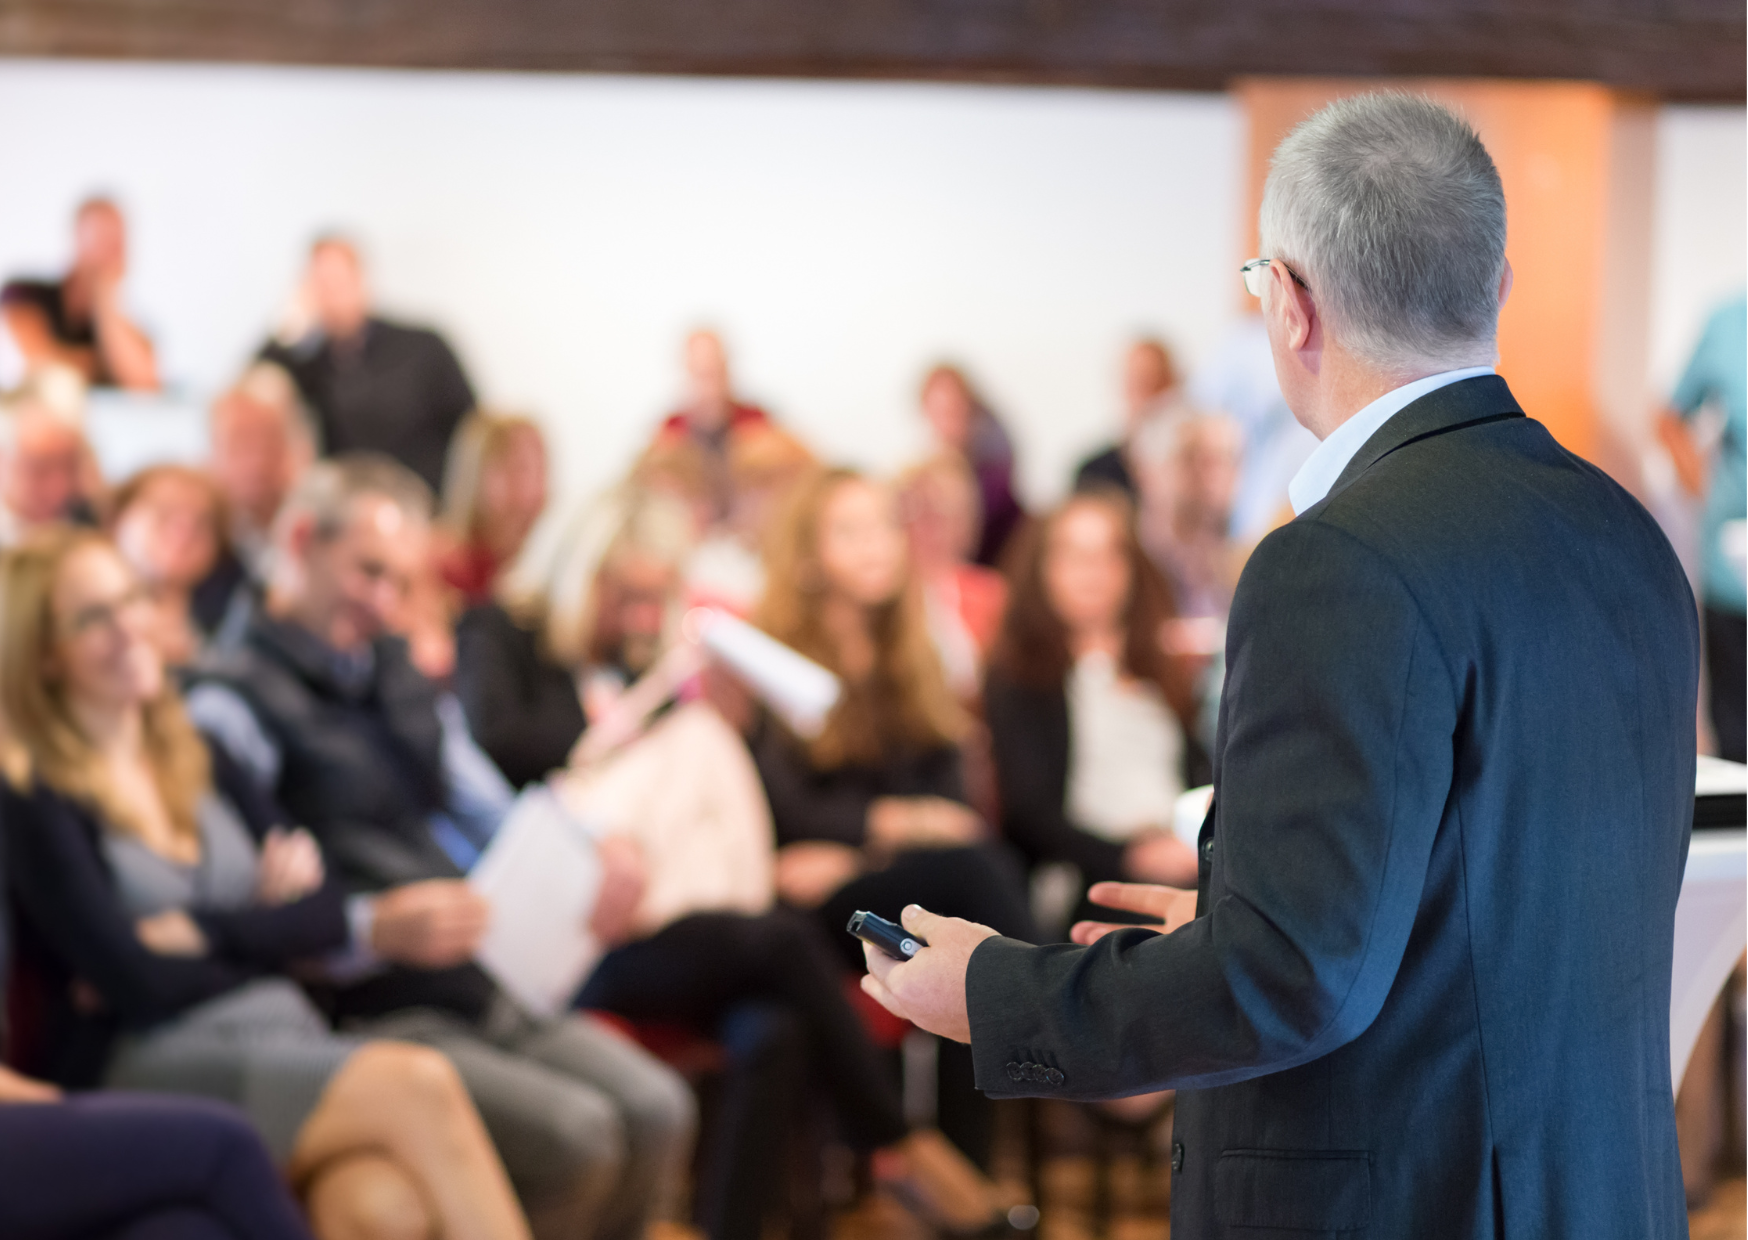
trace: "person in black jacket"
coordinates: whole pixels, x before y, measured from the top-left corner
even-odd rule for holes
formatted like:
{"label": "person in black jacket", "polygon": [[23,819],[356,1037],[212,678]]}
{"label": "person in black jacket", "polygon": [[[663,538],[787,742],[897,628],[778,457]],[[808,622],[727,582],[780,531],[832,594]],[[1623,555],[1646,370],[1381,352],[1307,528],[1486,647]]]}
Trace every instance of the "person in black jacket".
{"label": "person in black jacket", "polygon": [[337,1036],[287,972],[347,952],[351,937],[343,901],[307,832],[293,831],[222,757],[215,762],[184,716],[152,639],[151,618],[139,581],[111,545],[95,533],[55,529],[9,551],[0,562],[0,682],[7,724],[0,812],[7,827],[9,894],[22,920],[21,959],[47,1010],[37,1047],[47,1075],[70,1087],[96,1084],[206,1095],[241,1105],[307,1196],[320,1235],[381,1235],[460,1228],[506,1239],[528,1235],[506,1179],[453,1067],[424,1047]]}
{"label": "person in black jacket", "polygon": [[[1019,863],[967,804],[959,744],[967,722],[945,682],[908,566],[904,535],[891,493],[850,471],[828,469],[799,484],[767,547],[767,591],[754,622],[773,636],[839,675],[844,691],[818,736],[805,740],[768,714],[757,723],[751,746],[772,810],[778,844],[777,889],[788,904],[813,911],[852,969],[861,965],[860,946],[843,931],[851,914],[861,908],[895,920],[907,902],[935,902],[1028,941],[1036,937]],[[987,1160],[991,1112],[967,1080],[960,1048],[944,1045],[941,1063],[941,1126],[975,1161]]]}
{"label": "person in black jacket", "polygon": [[1511,289],[1504,193],[1495,165],[1473,128],[1426,97],[1384,92],[1341,99],[1305,120],[1276,150],[1262,200],[1260,257],[1242,272],[1261,302],[1281,387],[1296,417],[1322,440],[1288,490],[1297,515],[1253,552],[1235,594],[1197,896],[1141,885],[1117,889],[1126,906],[1170,915],[1159,932],[1086,926],[1076,947],[1032,948],[959,921],[913,912],[907,922],[932,945],[875,984],[898,1012],[973,1045],[980,1085],[1003,1096],[1099,1097],[1177,1087],[1172,1155],[1172,1234],[1211,1240],[1282,1236],[1672,1240],[1688,1235],[1671,1084],[1671,989],[1677,912],[1693,815],[1699,634],[1692,588],[1658,524],[1628,492],[1525,415],[1494,367],[1499,308]]}
{"label": "person in black jacket", "polygon": [[321,452],[330,456],[353,452],[380,452],[403,463],[434,489],[440,488],[449,444],[459,422],[477,404],[473,389],[454,351],[437,331],[392,322],[373,314],[361,256],[353,242],[338,236],[323,236],[312,245],[298,309],[299,321],[281,338],[262,347],[260,357],[287,370],[317,419]]}
{"label": "person in black jacket", "polygon": [[1150,420],[1168,409],[1178,393],[1180,378],[1173,357],[1164,342],[1153,338],[1136,339],[1125,354],[1123,375],[1124,423],[1120,440],[1084,459],[1075,471],[1074,490],[1079,493],[1111,487],[1133,502],[1139,502],[1141,494],[1132,453],[1137,433]]}
{"label": "person in black jacket", "polygon": [[1188,671],[1162,647],[1162,631],[1174,613],[1170,587],[1138,546],[1131,507],[1113,491],[1078,495],[1021,534],[1013,558],[1011,596],[985,685],[985,704],[1000,795],[1003,834],[1034,862],[1065,862],[1077,868],[1082,885],[1124,880],[1192,887],[1196,878],[1196,853],[1170,832],[1174,803],[1198,762],[1191,723],[1195,713]]}

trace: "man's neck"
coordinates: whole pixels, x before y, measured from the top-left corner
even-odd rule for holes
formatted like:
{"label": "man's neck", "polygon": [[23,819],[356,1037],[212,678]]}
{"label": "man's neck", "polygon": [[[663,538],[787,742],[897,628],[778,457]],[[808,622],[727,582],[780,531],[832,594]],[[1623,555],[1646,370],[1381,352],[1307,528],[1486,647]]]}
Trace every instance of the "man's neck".
{"label": "man's neck", "polygon": [[1491,355],[1468,360],[1422,360],[1387,369],[1372,366],[1332,349],[1326,353],[1313,417],[1302,420],[1319,440],[1325,440],[1337,429],[1378,399],[1399,388],[1423,378],[1467,367],[1494,364]]}

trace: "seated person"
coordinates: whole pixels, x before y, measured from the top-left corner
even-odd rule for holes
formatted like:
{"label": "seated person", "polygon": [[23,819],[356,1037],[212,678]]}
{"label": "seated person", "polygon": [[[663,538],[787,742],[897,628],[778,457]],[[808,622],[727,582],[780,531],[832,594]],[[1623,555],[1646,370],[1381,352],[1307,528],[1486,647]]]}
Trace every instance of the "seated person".
{"label": "seated person", "polygon": [[79,205],[74,220],[74,262],[61,280],[13,280],[0,289],[0,317],[24,359],[27,374],[49,365],[63,365],[77,372],[88,384],[149,391],[158,389],[159,379],[153,342],[128,316],[121,290],[127,267],[126,222],[119,207],[110,199],[95,196]]}
{"label": "seated person", "polygon": [[246,568],[253,584],[265,587],[267,555],[273,523],[285,499],[314,455],[313,430],[294,383],[282,367],[259,361],[249,366],[235,384],[215,399],[210,410],[211,457],[207,467],[224,500],[228,525],[226,535],[231,554]]}
{"label": "seated person", "polygon": [[965,372],[953,365],[937,364],[926,375],[920,390],[920,409],[934,436],[936,451],[961,456],[973,473],[978,488],[981,528],[973,562],[988,567],[999,566],[1006,543],[1026,516],[1014,490],[1015,455],[1011,435],[973,387]]}
{"label": "seated person", "polygon": [[[850,968],[862,968],[861,946],[843,931],[851,913],[862,908],[896,921],[906,903],[943,908],[1022,940],[1037,941],[1019,865],[966,804],[958,743],[968,723],[949,689],[930,641],[891,492],[849,471],[831,469],[800,484],[769,540],[767,593],[753,620],[766,632],[836,673],[843,693],[816,739],[803,740],[773,718],[760,720],[752,750],[771,806],[778,844],[776,888],[786,904],[813,911]],[[943,1042],[940,1057],[942,1129],[976,1162],[987,1163],[990,1135],[988,1101],[971,1086],[968,1047]]]}
{"label": "seated person", "polygon": [[1006,585],[999,573],[971,562],[979,539],[980,503],[975,479],[961,457],[944,452],[908,469],[898,481],[897,491],[913,569],[922,591],[929,630],[952,690],[961,701],[974,704],[980,697],[983,667],[1001,621],[1006,602]]}
{"label": "seated person", "polygon": [[670,448],[679,443],[690,444],[700,455],[707,509],[705,525],[712,526],[728,518],[731,505],[730,450],[734,441],[749,430],[770,425],[770,417],[761,407],[741,400],[735,395],[726,349],[718,333],[698,329],[687,336],[683,346],[684,392],[681,407],[664,420],[652,444],[652,449]]}
{"label": "seated person", "polygon": [[1137,434],[1131,452],[1140,494],[1136,523],[1142,547],[1171,584],[1180,617],[1196,623],[1176,626],[1181,629],[1202,628],[1208,635],[1199,643],[1168,637],[1168,645],[1210,656],[1223,646],[1223,629],[1244,557],[1230,535],[1232,507],[1243,451],[1237,422],[1180,405],[1168,416],[1151,421]]}
{"label": "seated person", "polygon": [[[197,722],[320,840],[329,863],[353,890],[375,891],[401,883],[460,876],[489,839],[513,795],[501,775],[469,737],[459,708],[410,664],[405,643],[388,632],[414,574],[429,561],[430,493],[410,471],[382,457],[365,455],[319,462],[308,471],[280,514],[266,599],[236,648],[215,654],[196,669],[188,707]],[[626,1240],[639,1235],[684,1162],[694,1121],[694,1102],[682,1079],[600,1023],[579,1016],[549,1020],[525,1015],[476,964],[440,971],[380,970],[336,989],[333,1006],[345,1030],[422,1042],[444,1051],[459,1069],[535,1225],[535,1233]],[[469,924],[469,954],[481,927]]]}
{"label": "seated person", "polygon": [[1125,354],[1122,381],[1124,404],[1124,421],[1120,440],[1085,459],[1078,467],[1074,479],[1074,491],[1081,492],[1107,487],[1117,489],[1134,504],[1141,499],[1135,468],[1134,449],[1137,435],[1147,425],[1167,413],[1180,394],[1181,380],[1169,348],[1159,339],[1145,338],[1135,341]]}
{"label": "seated person", "polygon": [[[308,1201],[321,1236],[475,1234],[510,1239],[528,1234],[495,1153],[454,1071],[439,1055],[422,1047],[335,1034],[288,971],[349,947],[348,913],[307,832],[282,830],[279,816],[223,757],[216,761],[190,725],[151,638],[152,622],[138,578],[100,534],[66,528],[46,531],[0,556],[0,684],[6,722],[0,809],[7,830],[9,893],[22,925],[21,958],[46,997],[41,1066],[59,1083],[204,1095],[241,1106]],[[375,907],[386,932],[397,915],[386,899]]]}
{"label": "seated person", "polygon": [[1078,869],[1082,902],[1075,919],[1088,917],[1083,895],[1090,883],[1128,881],[1195,887],[1198,863],[1195,851],[1170,832],[1176,798],[1184,788],[1194,716],[1188,675],[1161,645],[1162,630],[1174,614],[1170,588],[1138,548],[1130,507],[1118,492],[1109,490],[1078,495],[1021,535],[1016,543],[1010,604],[985,683],[985,701],[1003,813],[1003,834],[1034,862],[1067,862]]}
{"label": "seated person", "polygon": [[186,466],[170,464],[148,467],[121,485],[111,497],[108,527],[119,551],[138,577],[156,614],[156,640],[161,657],[172,667],[184,667],[228,620],[236,627],[245,622],[248,601],[246,569],[229,551],[224,538],[225,522],[222,497],[209,475]]}
{"label": "seated person", "polygon": [[[311,1236],[258,1136],[235,1110],[205,1101],[126,1093],[85,1094],[64,1102],[59,1089],[0,1067],[0,1162],[7,1170],[0,1182],[0,1233],[12,1237],[101,1236],[108,1240],[307,1240]],[[370,1234],[365,1228],[355,1228],[340,1235]]]}
{"label": "seated person", "polygon": [[[740,736],[705,702],[691,701],[664,715],[631,743],[597,761],[578,756],[558,783],[565,800],[586,820],[603,826],[641,879],[641,897],[627,910],[626,943],[606,955],[585,987],[579,1004],[636,1019],[682,1022],[715,1038],[727,1052],[727,1075],[694,1201],[695,1220],[713,1240],[756,1240],[782,1180],[782,1162],[769,1156],[788,1139],[810,1074],[827,1089],[851,1144],[876,1153],[876,1174],[935,1218],[962,1230],[989,1222],[993,1188],[932,1131],[907,1135],[898,1089],[841,989],[840,967],[812,921],[772,907],[772,828],[762,789]],[[613,691],[599,687],[586,704],[578,686],[606,675],[619,683],[646,670],[670,639],[690,542],[691,516],[680,502],[662,494],[623,492],[612,495],[545,558],[520,565],[511,610],[491,603],[465,616],[458,639],[457,689],[480,744],[514,779],[531,781],[566,762],[593,710],[612,709]]]}
{"label": "seated person", "polygon": [[92,516],[91,500],[97,485],[94,466],[78,417],[28,392],[0,408],[0,546],[13,544],[35,528],[64,521],[90,523]]}
{"label": "seated person", "polygon": [[476,403],[472,387],[450,345],[434,330],[398,324],[373,314],[370,292],[358,248],[344,237],[325,236],[312,245],[305,277],[288,322],[259,356],[288,370],[315,416],[322,450],[327,455],[378,451],[404,464],[434,490],[439,487],[449,443],[457,425]]}
{"label": "seated person", "polygon": [[501,571],[514,560],[546,507],[548,491],[547,451],[539,424],[526,417],[475,411],[463,421],[450,446],[444,480],[441,517],[443,531],[450,544],[440,556],[439,567],[444,583],[459,594],[465,607],[488,601]]}

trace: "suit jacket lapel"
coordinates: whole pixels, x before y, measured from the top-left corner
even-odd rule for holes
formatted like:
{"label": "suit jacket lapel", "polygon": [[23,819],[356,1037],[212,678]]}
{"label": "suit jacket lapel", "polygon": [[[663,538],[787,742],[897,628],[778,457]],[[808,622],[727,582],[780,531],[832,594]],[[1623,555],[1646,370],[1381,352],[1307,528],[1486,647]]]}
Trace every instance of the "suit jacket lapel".
{"label": "suit jacket lapel", "polygon": [[1524,416],[1504,380],[1496,375],[1484,375],[1445,386],[1410,403],[1391,417],[1365,442],[1330,488],[1330,498],[1354,482],[1369,467],[1396,450],[1418,440],[1484,422]]}

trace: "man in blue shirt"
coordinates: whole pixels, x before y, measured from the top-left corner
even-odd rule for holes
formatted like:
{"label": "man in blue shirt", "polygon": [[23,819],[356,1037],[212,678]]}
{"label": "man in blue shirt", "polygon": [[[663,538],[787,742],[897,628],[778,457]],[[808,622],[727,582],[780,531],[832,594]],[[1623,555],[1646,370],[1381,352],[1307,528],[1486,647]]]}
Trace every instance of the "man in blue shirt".
{"label": "man in blue shirt", "polygon": [[[1671,451],[1683,482],[1693,494],[1705,494],[1701,582],[1711,718],[1719,756],[1738,762],[1745,761],[1745,649],[1748,645],[1744,570],[1745,518],[1748,514],[1748,297],[1739,296],[1714,310],[1672,398],[1672,416],[1665,421],[1662,438]],[[1702,409],[1715,405],[1723,419],[1707,480],[1705,464],[1691,438],[1688,426]]]}

